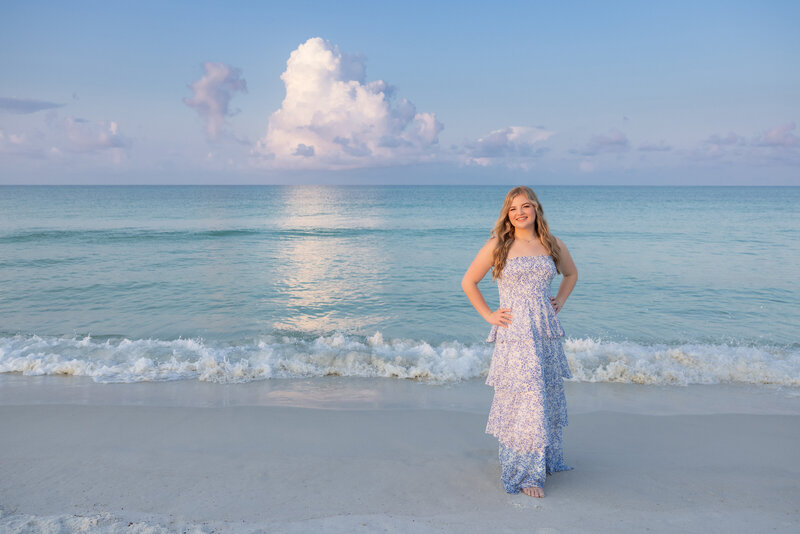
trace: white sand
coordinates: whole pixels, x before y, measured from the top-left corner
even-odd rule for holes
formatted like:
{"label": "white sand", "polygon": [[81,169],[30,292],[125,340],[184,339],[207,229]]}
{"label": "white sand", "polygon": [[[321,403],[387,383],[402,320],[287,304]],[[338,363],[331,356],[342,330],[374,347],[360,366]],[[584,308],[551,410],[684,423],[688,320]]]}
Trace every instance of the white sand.
{"label": "white sand", "polygon": [[390,379],[328,379],[277,381],[228,386],[192,382],[105,385],[68,377],[29,377],[0,376],[0,532],[543,532],[800,532],[800,396],[793,390],[727,386],[665,387],[567,383],[570,423],[564,434],[566,460],[576,469],[547,478],[545,499],[506,495],[500,483],[495,440],[483,433],[492,390],[475,382],[442,387]]}

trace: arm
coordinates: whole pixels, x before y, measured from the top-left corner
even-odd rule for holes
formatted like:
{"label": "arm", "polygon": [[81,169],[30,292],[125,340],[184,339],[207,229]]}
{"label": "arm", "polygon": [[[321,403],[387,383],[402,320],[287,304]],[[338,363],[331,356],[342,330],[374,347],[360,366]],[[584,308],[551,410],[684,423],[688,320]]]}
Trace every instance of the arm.
{"label": "arm", "polygon": [[482,317],[488,322],[493,325],[502,326],[507,328],[512,319],[511,313],[509,308],[499,308],[494,312],[490,309],[478,287],[478,283],[482,280],[493,264],[493,254],[496,238],[492,238],[486,243],[478,253],[462,279],[461,286],[471,303]]}
{"label": "arm", "polygon": [[578,278],[578,273],[577,268],[567,248],[561,240],[557,238],[556,239],[561,255],[560,267],[563,277],[556,296],[551,298],[551,302],[557,314],[562,309],[568,297],[576,285]]}

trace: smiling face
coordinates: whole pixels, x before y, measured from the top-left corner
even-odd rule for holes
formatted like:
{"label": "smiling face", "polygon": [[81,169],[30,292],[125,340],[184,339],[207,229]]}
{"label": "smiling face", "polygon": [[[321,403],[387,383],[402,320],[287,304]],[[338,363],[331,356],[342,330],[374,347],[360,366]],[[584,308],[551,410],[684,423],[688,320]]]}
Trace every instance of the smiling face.
{"label": "smiling face", "polygon": [[535,228],[536,216],[536,203],[532,201],[523,193],[514,197],[509,208],[507,216],[512,225],[517,229]]}

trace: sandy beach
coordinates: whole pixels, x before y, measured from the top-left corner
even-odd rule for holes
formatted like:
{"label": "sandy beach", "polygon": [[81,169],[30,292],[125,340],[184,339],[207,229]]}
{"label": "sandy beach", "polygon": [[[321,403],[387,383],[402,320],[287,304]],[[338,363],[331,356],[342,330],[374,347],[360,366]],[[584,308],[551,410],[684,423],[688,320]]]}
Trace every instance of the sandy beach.
{"label": "sandy beach", "polygon": [[229,386],[194,382],[102,384],[71,377],[28,377],[0,376],[0,531],[5,532],[506,532],[796,532],[800,525],[800,452],[800,398],[794,390],[725,385],[677,387],[567,383],[571,422],[565,433],[565,453],[574,470],[549,476],[544,500],[505,494],[500,483],[495,440],[483,433],[492,390],[475,380],[441,387],[399,380],[326,378],[273,381]]}

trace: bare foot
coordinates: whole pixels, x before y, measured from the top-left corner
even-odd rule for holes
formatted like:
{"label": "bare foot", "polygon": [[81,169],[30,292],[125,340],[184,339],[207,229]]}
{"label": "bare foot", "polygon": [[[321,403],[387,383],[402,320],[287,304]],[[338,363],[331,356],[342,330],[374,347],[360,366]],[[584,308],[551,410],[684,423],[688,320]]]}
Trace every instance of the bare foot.
{"label": "bare foot", "polygon": [[543,498],[544,496],[543,488],[533,487],[522,488],[522,492],[526,495],[536,498]]}

